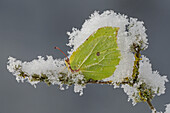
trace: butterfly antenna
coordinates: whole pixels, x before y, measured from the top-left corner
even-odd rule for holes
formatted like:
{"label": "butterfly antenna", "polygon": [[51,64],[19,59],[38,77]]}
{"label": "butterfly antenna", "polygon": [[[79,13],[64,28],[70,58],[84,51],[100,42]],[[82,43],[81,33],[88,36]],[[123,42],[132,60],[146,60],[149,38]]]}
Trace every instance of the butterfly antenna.
{"label": "butterfly antenna", "polygon": [[59,48],[58,47],[54,47],[54,49],[58,49],[59,50],[64,54],[67,59],[68,62],[69,59],[65,53]]}

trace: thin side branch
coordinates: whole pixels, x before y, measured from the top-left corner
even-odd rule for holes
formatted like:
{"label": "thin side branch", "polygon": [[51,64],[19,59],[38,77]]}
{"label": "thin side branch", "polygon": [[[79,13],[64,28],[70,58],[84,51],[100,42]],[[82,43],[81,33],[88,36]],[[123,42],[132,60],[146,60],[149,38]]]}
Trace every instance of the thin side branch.
{"label": "thin side branch", "polygon": [[154,111],[154,113],[156,113],[156,111],[151,102],[150,99],[146,99],[148,100],[146,101],[150,108],[150,109]]}
{"label": "thin side branch", "polygon": [[134,64],[132,77],[133,79],[133,84],[135,84],[137,82],[139,73],[139,63],[141,59],[140,56],[141,56],[140,51],[141,53],[141,47],[139,45],[133,44],[134,50],[132,50],[136,53],[134,55],[135,59]]}

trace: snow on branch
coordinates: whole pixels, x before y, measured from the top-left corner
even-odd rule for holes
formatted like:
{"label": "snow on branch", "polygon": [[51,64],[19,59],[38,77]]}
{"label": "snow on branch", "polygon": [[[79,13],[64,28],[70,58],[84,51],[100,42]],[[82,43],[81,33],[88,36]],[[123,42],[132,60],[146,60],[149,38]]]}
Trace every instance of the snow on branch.
{"label": "snow on branch", "polygon": [[[86,84],[90,84],[94,83],[99,84],[105,84],[114,85],[115,88],[119,87],[123,88],[125,93],[127,94],[129,98],[128,100],[132,100],[133,106],[138,102],[147,102],[150,107],[154,113],[156,113],[156,109],[152,106],[151,101],[155,95],[160,95],[165,93],[165,83],[169,81],[166,76],[161,76],[158,71],[153,71],[150,63],[149,59],[142,55],[141,56],[141,51],[145,50],[148,46],[148,41],[146,33],[146,30],[144,26],[144,22],[140,21],[135,18],[129,18],[125,15],[119,14],[111,10],[110,11],[106,11],[100,14],[97,10],[85,21],[80,30],[73,28],[71,32],[67,32],[69,38],[69,42],[66,46],[72,47],[71,51],[68,51],[69,57],[71,56],[73,52],[77,50],[78,47],[84,43],[89,36],[95,32],[100,28],[109,26],[114,28],[117,27],[119,28],[117,39],[118,49],[120,50],[121,54],[119,65],[116,66],[116,70],[114,71],[113,75],[109,77],[102,80],[91,80],[93,79],[88,80],[79,72],[71,72],[65,62],[69,59],[55,59],[51,55],[46,58],[39,56],[37,57],[39,58],[29,62],[23,62],[12,57],[7,58],[9,59],[7,67],[10,72],[15,76],[17,81],[22,81],[22,82],[26,81],[30,83],[35,86],[38,82],[44,82],[50,85],[59,85],[60,89],[63,90],[65,85],[67,89],[70,85],[74,85],[74,91],[79,92],[81,96],[83,94],[83,90],[86,86]],[[168,104],[167,111],[170,109]]]}

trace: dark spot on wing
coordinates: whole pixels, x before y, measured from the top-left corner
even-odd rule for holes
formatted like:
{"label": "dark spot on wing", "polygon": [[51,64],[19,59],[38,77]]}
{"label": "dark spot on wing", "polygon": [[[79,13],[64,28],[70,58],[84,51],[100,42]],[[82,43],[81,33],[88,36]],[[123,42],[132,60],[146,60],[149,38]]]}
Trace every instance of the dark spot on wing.
{"label": "dark spot on wing", "polygon": [[96,55],[99,56],[100,56],[100,52],[97,52]]}

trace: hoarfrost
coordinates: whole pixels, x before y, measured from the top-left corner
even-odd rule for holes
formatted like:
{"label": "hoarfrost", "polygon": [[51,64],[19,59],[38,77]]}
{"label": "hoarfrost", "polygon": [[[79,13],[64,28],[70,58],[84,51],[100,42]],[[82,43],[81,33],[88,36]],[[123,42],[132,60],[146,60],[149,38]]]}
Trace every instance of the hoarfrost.
{"label": "hoarfrost", "polygon": [[[14,59],[16,58],[10,57],[7,59],[9,60],[8,62],[7,69],[12,73],[13,73],[14,76],[16,76],[16,80],[19,82],[20,81],[24,82],[22,81],[26,80],[33,85],[37,84],[38,83],[40,82],[38,81],[33,81],[31,80],[33,75],[39,75],[41,77],[43,75],[45,75],[50,78],[56,77],[56,79],[59,74],[59,72],[65,68],[65,65],[64,60],[58,59],[53,59],[53,57],[51,56],[47,56],[47,57],[46,61],[45,58],[40,56],[38,56],[38,59],[34,59],[33,61],[27,62],[22,62],[19,60]],[[20,75],[22,73],[26,75],[30,75],[24,77]]]}
{"label": "hoarfrost", "polygon": [[[107,10],[100,14],[98,11],[95,11],[83,24],[81,29],[73,28],[71,32],[67,32],[69,39],[69,43],[66,45],[73,48],[69,52],[68,50],[69,56],[93,33],[96,32],[99,28],[109,26],[114,27],[118,27],[120,28],[118,32],[117,39],[118,49],[120,49],[121,55],[120,61],[116,68],[114,74],[110,77],[103,80],[104,81],[122,82],[126,77],[128,78],[132,77],[134,63],[135,59],[132,47],[135,44],[141,47],[142,51],[148,47],[148,41],[146,33],[145,34],[146,30],[144,26],[144,22],[140,21],[135,18],[129,18],[125,15],[119,14],[111,10]],[[67,70],[67,67],[65,70],[65,64],[64,59],[55,59],[51,56],[47,56],[47,60],[43,57],[39,56],[38,58],[30,62],[22,62],[11,57],[9,57],[7,67],[9,71],[13,73],[16,77],[17,81],[22,81],[26,80],[33,85],[37,84],[40,81],[31,81],[34,74],[41,76],[46,75],[51,84],[58,84],[60,87],[60,89],[64,89],[63,84],[67,83],[68,86],[74,84],[74,91],[79,92],[81,96],[83,93],[83,88],[85,88],[84,80],[84,76],[79,74],[74,75]],[[152,68],[148,58],[142,56],[142,60],[140,61],[139,72],[139,77],[138,75],[139,82],[134,84],[133,86],[125,85],[120,86],[124,89],[124,92],[129,96],[128,100],[132,99],[133,106],[136,104],[136,98],[140,98],[138,93],[139,93],[137,89],[142,83],[146,84],[145,88],[151,88],[155,94],[159,95],[165,93],[165,82],[169,81],[167,80],[166,76],[162,76],[156,71],[152,71]],[[21,70],[24,74],[21,77]],[[26,73],[31,76],[25,76]],[[65,74],[61,74],[61,72]]]}
{"label": "hoarfrost", "polygon": [[142,82],[146,83],[148,86],[148,87],[152,88],[153,91],[158,95],[164,94],[165,92],[165,83],[168,82],[167,76],[161,76],[157,71],[153,71],[150,63],[149,59],[144,56],[142,56],[142,59],[140,63],[139,74],[139,80]]}
{"label": "hoarfrost", "polygon": [[166,111],[163,113],[170,113],[170,104],[167,104],[166,107]]}

